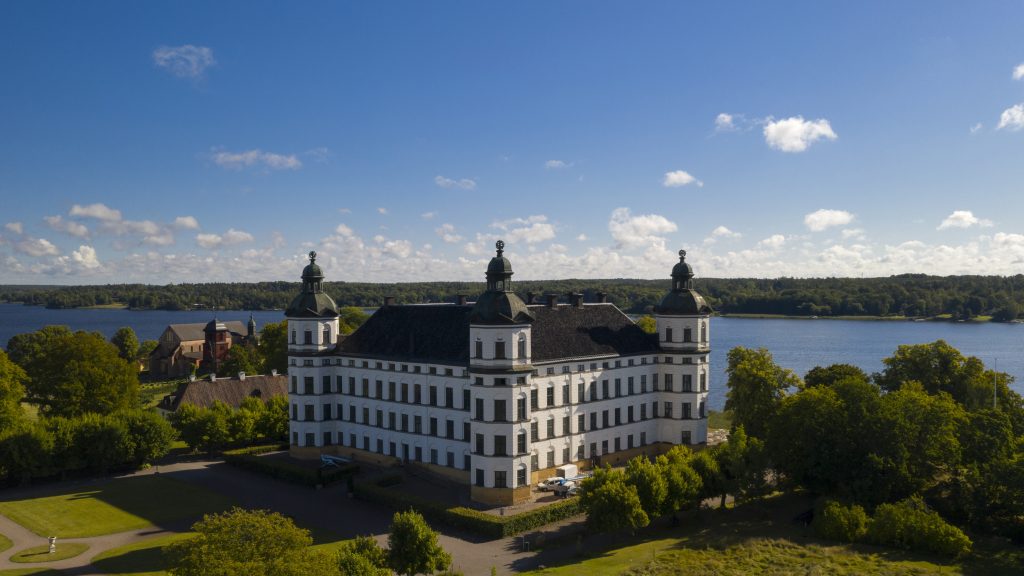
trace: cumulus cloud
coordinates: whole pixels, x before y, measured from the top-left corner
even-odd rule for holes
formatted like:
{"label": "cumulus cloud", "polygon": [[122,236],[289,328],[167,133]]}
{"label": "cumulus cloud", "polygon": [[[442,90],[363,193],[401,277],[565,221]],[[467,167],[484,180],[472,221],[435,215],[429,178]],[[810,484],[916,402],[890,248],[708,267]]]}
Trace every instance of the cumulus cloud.
{"label": "cumulus cloud", "polygon": [[210,233],[201,233],[197,234],[196,239],[197,244],[204,248],[216,248],[222,246],[228,246],[253,241],[254,237],[249,233],[231,228],[222,235]]}
{"label": "cumulus cloud", "polygon": [[174,222],[174,226],[178,228],[185,229],[199,229],[199,224],[196,218],[192,216],[180,216],[175,218]]}
{"label": "cumulus cloud", "polygon": [[212,51],[209,47],[187,44],[180,46],[161,46],[153,51],[152,57],[156,66],[166,69],[177,77],[186,78],[197,78],[202,76],[205,70],[216,63]]}
{"label": "cumulus cloud", "polygon": [[864,230],[860,228],[854,228],[850,229],[843,229],[841,232],[841,237],[844,239],[852,239],[863,240],[865,236]]}
{"label": "cumulus cloud", "polygon": [[435,184],[439,187],[446,189],[458,188],[460,189],[471,190],[476,188],[476,182],[473,180],[468,178],[456,179],[452,179],[441,175],[437,175],[434,180]]}
{"label": "cumulus cloud", "polygon": [[562,160],[547,160],[544,165],[548,169],[557,169],[564,168],[569,166],[569,164]]}
{"label": "cumulus cloud", "polygon": [[738,130],[734,122],[734,117],[732,114],[724,113],[719,113],[715,119],[715,130],[718,132],[728,132]]}
{"label": "cumulus cloud", "polygon": [[9,222],[4,225],[5,229],[9,231],[19,235],[23,234],[23,224],[20,222]]}
{"label": "cumulus cloud", "polygon": [[434,211],[429,211],[431,212],[426,212],[421,214],[420,217],[424,220],[430,220],[436,217],[438,212]]}
{"label": "cumulus cloud", "polygon": [[778,234],[773,235],[759,241],[758,246],[771,249],[777,249],[782,247],[786,243],[786,239],[784,235]]}
{"label": "cumulus cloud", "polygon": [[837,136],[826,119],[806,120],[801,116],[797,116],[776,121],[770,117],[766,120],[763,131],[766,142],[771,148],[790,153],[804,152],[810,145],[822,139],[836,140]]}
{"label": "cumulus cloud", "polygon": [[446,223],[435,229],[436,234],[446,243],[457,243],[462,241],[463,237],[457,234],[454,225]]}
{"label": "cumulus cloud", "polygon": [[96,251],[92,246],[82,245],[76,250],[72,251],[71,256],[71,260],[78,265],[87,269],[94,269],[100,267],[100,263],[97,257]]}
{"label": "cumulus cloud", "polygon": [[699,181],[687,172],[683,170],[677,170],[664,173],[662,185],[665,187],[680,187],[695,183],[698,187],[703,187],[703,182]]}
{"label": "cumulus cloud", "polygon": [[71,216],[92,218],[104,221],[120,221],[122,217],[121,211],[110,208],[101,203],[95,203],[90,205],[82,206],[77,204],[73,205],[69,213]]}
{"label": "cumulus cloud", "polygon": [[59,254],[57,247],[49,241],[43,238],[26,238],[15,244],[16,251],[33,257],[48,256],[54,256]]}
{"label": "cumulus cloud", "polygon": [[582,233],[577,236],[576,240],[582,242],[587,241],[588,237],[585,233]]}
{"label": "cumulus cloud", "polygon": [[523,242],[534,244],[555,238],[555,228],[547,219],[546,215],[532,215],[526,218],[518,218],[492,223],[490,227],[502,230],[503,239],[512,244]]}
{"label": "cumulus cloud", "polygon": [[1018,131],[1024,128],[1024,103],[1020,103],[1005,110],[1001,113],[1000,120],[997,126],[997,130],[1001,130]]}
{"label": "cumulus cloud", "polygon": [[952,228],[969,228],[973,226],[986,227],[990,227],[994,224],[988,219],[980,219],[973,215],[972,211],[962,210],[956,210],[944,219],[937,228],[937,230],[944,230]]}
{"label": "cumulus cloud", "polygon": [[248,167],[259,166],[275,170],[296,170],[302,167],[302,163],[295,154],[287,155],[263,151],[258,148],[241,152],[219,151],[214,151],[211,156],[215,164],[225,168],[237,170]]}
{"label": "cumulus cloud", "polygon": [[664,246],[665,240],[662,235],[676,231],[678,226],[663,216],[655,214],[638,215],[634,216],[628,208],[621,207],[613,210],[608,224],[609,232],[619,247],[630,248],[643,247],[652,245]]}
{"label": "cumulus cloud", "polygon": [[44,217],[44,220],[51,229],[69,234],[78,237],[83,238],[89,236],[89,230],[85,225],[71,220],[65,220],[59,215]]}
{"label": "cumulus cloud", "polygon": [[842,210],[824,209],[820,209],[804,216],[804,222],[808,229],[815,232],[822,231],[831,227],[846,225],[853,221],[854,217],[852,213]]}
{"label": "cumulus cloud", "polygon": [[403,259],[408,258],[412,252],[412,244],[407,240],[393,240],[380,235],[374,237],[374,241],[379,247],[381,253]]}
{"label": "cumulus cloud", "polygon": [[1012,76],[1014,80],[1019,80],[1024,79],[1024,63],[1023,63],[1016,66],[1013,71]]}
{"label": "cumulus cloud", "polygon": [[708,237],[704,239],[704,244],[712,244],[716,242],[720,239],[738,239],[742,237],[742,234],[731,230],[725,226],[721,225],[714,229]]}

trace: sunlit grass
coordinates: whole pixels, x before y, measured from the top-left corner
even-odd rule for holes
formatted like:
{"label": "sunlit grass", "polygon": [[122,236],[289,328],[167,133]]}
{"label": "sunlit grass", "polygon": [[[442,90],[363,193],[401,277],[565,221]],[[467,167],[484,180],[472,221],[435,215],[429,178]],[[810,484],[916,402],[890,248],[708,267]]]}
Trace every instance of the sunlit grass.
{"label": "sunlit grass", "polygon": [[164,548],[172,543],[195,536],[195,533],[179,533],[155,538],[109,550],[94,557],[91,561],[92,565],[105,574],[123,576],[163,576],[167,574],[168,565],[164,553]]}
{"label": "sunlit grass", "polygon": [[52,562],[74,557],[80,555],[89,548],[89,544],[79,543],[58,543],[54,553],[49,553],[49,544],[29,548],[18,552],[10,557],[10,561],[18,563],[33,563]]}

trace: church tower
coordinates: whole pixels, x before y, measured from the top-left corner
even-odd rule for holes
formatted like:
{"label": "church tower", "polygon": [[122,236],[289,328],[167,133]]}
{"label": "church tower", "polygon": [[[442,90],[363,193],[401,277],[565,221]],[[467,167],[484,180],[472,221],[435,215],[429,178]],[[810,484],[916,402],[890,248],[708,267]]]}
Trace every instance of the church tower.
{"label": "church tower", "polygon": [[660,400],[665,411],[681,410],[677,416],[670,413],[660,421],[659,435],[663,440],[682,444],[705,443],[707,434],[706,403],[710,370],[709,362],[710,350],[710,316],[712,311],[703,298],[693,287],[693,268],[685,261],[686,250],[679,250],[680,261],[673,267],[671,289],[655,309],[658,343],[666,362],[659,364]]}
{"label": "church tower", "polygon": [[526,305],[512,290],[512,265],[504,255],[504,241],[496,242],[496,256],[491,259],[486,272],[487,289],[478,298],[470,315],[469,370],[473,401],[470,443],[472,498],[478,501],[505,505],[528,498],[530,489],[529,400],[531,371],[531,324],[535,318]]}

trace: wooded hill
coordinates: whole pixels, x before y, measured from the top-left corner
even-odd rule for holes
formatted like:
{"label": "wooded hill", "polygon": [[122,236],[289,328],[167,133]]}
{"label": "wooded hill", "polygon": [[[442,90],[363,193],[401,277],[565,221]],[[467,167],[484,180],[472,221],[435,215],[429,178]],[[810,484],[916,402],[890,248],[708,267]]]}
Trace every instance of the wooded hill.
{"label": "wooded hill", "polygon": [[[909,274],[880,278],[697,279],[695,285],[717,312],[728,314],[772,314],[798,316],[890,316],[929,317],[948,315],[957,320],[991,315],[995,321],[1013,320],[1024,307],[1024,276],[936,276]],[[301,287],[295,282],[238,283],[176,284],[161,286],[134,284],[91,286],[0,286],[0,301],[59,308],[122,304],[134,309],[180,310],[206,308],[259,310],[285,308]],[[656,280],[610,279],[523,281],[514,283],[520,296],[550,294],[584,293],[586,301],[595,301],[597,292],[606,292],[608,300],[629,313],[648,313],[668,289],[669,279]],[[397,303],[421,303],[450,301],[462,293],[472,298],[484,290],[483,282],[427,282],[388,284],[336,282],[325,284],[326,290],[341,306],[373,307],[381,304],[385,296],[394,296]]]}

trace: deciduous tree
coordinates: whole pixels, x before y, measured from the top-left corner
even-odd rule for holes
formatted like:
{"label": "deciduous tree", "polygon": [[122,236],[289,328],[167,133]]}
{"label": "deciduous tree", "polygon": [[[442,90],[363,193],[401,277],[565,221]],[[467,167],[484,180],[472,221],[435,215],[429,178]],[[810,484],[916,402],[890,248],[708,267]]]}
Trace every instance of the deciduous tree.
{"label": "deciduous tree", "polygon": [[622,470],[596,469],[594,476],[583,481],[581,495],[581,505],[587,514],[587,527],[598,532],[626,529],[634,530],[648,525],[650,521],[644,509],[635,486],[628,483]]}
{"label": "deciduous tree", "polygon": [[127,326],[119,328],[111,338],[110,342],[117,348],[119,356],[126,361],[133,362],[137,360],[139,353],[139,341],[133,329]]}
{"label": "deciduous tree", "polygon": [[13,429],[24,418],[24,414],[21,403],[25,396],[25,384],[27,376],[23,369],[8,358],[7,354],[0,349],[0,431]]}
{"label": "deciduous tree", "polygon": [[765,349],[754,350],[742,347],[736,347],[729,351],[727,371],[728,377],[728,388],[725,409],[734,412],[734,426],[743,426],[749,436],[764,438],[766,431],[766,427],[788,389],[799,385],[801,380],[790,370],[782,368],[775,363],[770,353]]}
{"label": "deciduous tree", "polygon": [[451,556],[437,543],[437,533],[430,528],[422,516],[417,512],[412,510],[405,512],[395,512],[388,539],[388,565],[397,573],[411,576],[415,574],[430,574],[448,567],[451,563]]}

